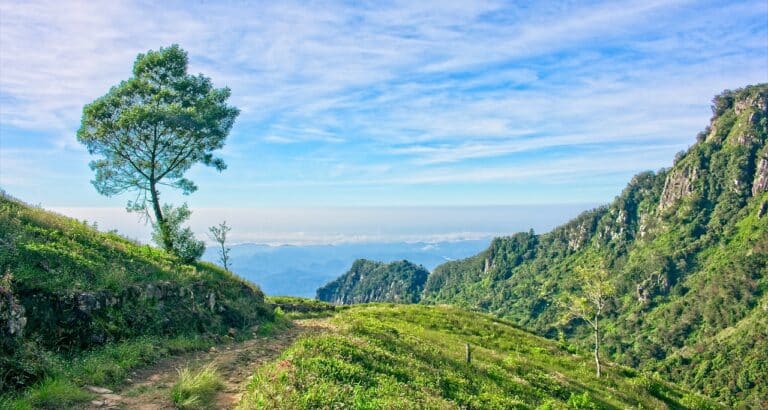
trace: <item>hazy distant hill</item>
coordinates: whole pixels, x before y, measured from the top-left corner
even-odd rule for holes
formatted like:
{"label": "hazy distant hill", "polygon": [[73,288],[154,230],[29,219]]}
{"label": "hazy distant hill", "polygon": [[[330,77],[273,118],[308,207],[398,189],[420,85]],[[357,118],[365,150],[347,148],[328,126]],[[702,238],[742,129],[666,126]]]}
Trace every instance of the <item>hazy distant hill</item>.
{"label": "hazy distant hill", "polygon": [[[467,240],[431,243],[418,242],[414,243],[397,242],[393,243],[354,243],[333,245],[275,246],[256,244],[243,244],[232,247],[233,272],[259,285],[269,295],[284,295],[314,297],[318,288],[341,275],[358,259],[365,258],[388,262],[406,259],[431,270],[439,264],[448,261],[467,257],[485,249],[490,242],[490,238],[481,240]],[[208,249],[202,259],[208,261],[216,261],[215,249]]]}

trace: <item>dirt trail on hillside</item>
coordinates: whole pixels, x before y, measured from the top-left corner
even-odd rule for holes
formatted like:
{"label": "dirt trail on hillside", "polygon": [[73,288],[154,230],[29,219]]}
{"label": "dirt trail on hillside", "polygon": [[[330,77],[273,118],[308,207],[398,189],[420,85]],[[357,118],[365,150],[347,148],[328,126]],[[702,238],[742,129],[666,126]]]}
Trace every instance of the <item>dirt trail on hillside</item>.
{"label": "dirt trail on hillside", "polygon": [[199,352],[165,359],[152,366],[136,370],[130,379],[115,392],[97,387],[85,387],[97,395],[97,399],[93,400],[86,409],[130,409],[149,410],[172,409],[176,408],[170,398],[170,390],[178,378],[178,370],[182,368],[197,369],[213,363],[224,382],[224,386],[218,393],[215,403],[215,409],[230,409],[236,406],[255,370],[261,365],[277,357],[301,336],[330,331],[334,328],[327,319],[309,319],[295,320],[290,328],[268,336],[259,336],[242,342],[219,345],[209,351]]}

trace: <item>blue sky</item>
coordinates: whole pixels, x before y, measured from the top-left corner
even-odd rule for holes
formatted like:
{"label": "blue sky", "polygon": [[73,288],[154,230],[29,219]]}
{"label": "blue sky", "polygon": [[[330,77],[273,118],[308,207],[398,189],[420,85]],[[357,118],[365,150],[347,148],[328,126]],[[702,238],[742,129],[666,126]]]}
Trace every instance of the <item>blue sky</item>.
{"label": "blue sky", "polygon": [[178,42],[190,55],[190,72],[209,75],[217,86],[231,87],[233,104],[243,110],[221,154],[230,167],[221,174],[200,166],[189,173],[201,189],[188,198],[164,191],[166,201],[187,201],[193,209],[214,208],[389,206],[455,206],[541,204],[596,204],[610,201],[636,172],[670,165],[674,154],[690,145],[709,119],[711,97],[724,89],[768,81],[768,5],[767,1],[449,2],[203,2],[16,2],[4,0],[0,2],[0,187],[29,202],[60,208],[122,208],[129,196],[101,198],[90,184],[89,156],[75,138],[83,106],[129,76],[136,54]]}

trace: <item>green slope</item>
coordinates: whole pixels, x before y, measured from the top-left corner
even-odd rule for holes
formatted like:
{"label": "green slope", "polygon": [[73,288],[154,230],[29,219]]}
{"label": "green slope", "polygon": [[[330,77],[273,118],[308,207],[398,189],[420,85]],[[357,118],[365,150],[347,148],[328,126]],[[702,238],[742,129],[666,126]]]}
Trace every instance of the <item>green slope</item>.
{"label": "green slope", "polygon": [[[278,359],[257,371],[239,408],[319,408],[402,409],[419,408],[536,409],[719,408],[715,403],[624,367],[609,365],[603,378],[595,378],[592,358],[574,353],[569,346],[535,336],[491,316],[444,306],[433,307],[418,305],[358,305],[338,313],[332,320],[334,331],[298,341]],[[466,343],[471,345],[471,364],[465,362]]]}
{"label": "green slope", "polygon": [[[157,340],[182,336],[214,338],[273,318],[273,311],[264,301],[264,295],[257,287],[212,264],[200,263],[189,265],[158,249],[133,242],[113,233],[102,233],[85,223],[31,206],[0,192],[0,392],[22,389],[47,376],[83,351],[130,340]],[[192,341],[191,345],[206,345],[211,343]]]}
{"label": "green slope", "polygon": [[586,347],[591,341],[589,330],[578,321],[560,325],[563,311],[555,302],[562,294],[579,288],[572,268],[598,258],[606,260],[618,286],[619,296],[610,307],[604,341],[611,358],[634,367],[658,371],[666,376],[733,405],[752,407],[768,406],[768,359],[765,292],[768,287],[768,141],[768,83],[725,92],[713,100],[713,120],[686,152],[678,154],[671,169],[637,175],[611,204],[588,212],[546,234],[522,233],[494,240],[488,250],[476,256],[438,266],[427,281],[421,301],[428,303],[449,303],[496,314],[540,334],[555,338],[561,331]]}
{"label": "green slope", "polygon": [[412,303],[418,302],[429,273],[425,268],[407,261],[399,261],[387,263],[359,259],[355,261],[348,272],[317,290],[317,299],[338,304],[347,304],[377,302]]}

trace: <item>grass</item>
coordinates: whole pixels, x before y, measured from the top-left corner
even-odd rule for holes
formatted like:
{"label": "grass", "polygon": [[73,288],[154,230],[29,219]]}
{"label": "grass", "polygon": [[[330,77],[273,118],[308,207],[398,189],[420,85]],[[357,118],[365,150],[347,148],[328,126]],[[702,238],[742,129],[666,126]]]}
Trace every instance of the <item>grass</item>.
{"label": "grass", "polygon": [[[57,409],[70,408],[80,403],[90,400],[94,395],[84,391],[74,383],[72,381],[60,378],[49,378],[43,380],[33,389],[29,393],[24,399],[10,403],[10,408],[15,410],[28,409]],[[0,408],[5,405],[0,403]]]}
{"label": "grass", "polygon": [[215,340],[198,336],[180,336],[172,338],[144,337],[104,346],[74,355],[49,355],[39,358],[47,368],[49,376],[22,393],[0,397],[0,409],[61,408],[68,408],[90,399],[91,395],[83,391],[79,386],[90,385],[113,387],[118,385],[136,368],[154,363],[165,357],[186,352],[206,349],[215,344]]}
{"label": "grass", "polygon": [[175,257],[160,249],[138,243],[112,232],[103,233],[87,222],[66,217],[22,202],[0,191],[0,236],[13,246],[0,248],[0,267],[12,271],[15,281],[28,288],[52,291],[71,290],[97,290],[104,289],[119,290],[131,285],[163,281],[186,283],[201,281],[211,284],[227,282],[246,283],[234,275],[210,263],[183,264]]}
{"label": "grass", "polygon": [[209,365],[195,371],[186,368],[179,370],[179,379],[174,385],[171,390],[171,398],[175,405],[180,409],[206,409],[213,408],[213,400],[216,394],[224,385],[221,377],[213,366]]}
{"label": "grass", "polygon": [[[400,409],[420,408],[549,409],[698,408],[720,408],[717,404],[651,376],[640,374],[631,369],[608,364],[603,377],[595,378],[593,363],[587,351],[583,356],[571,353],[568,347],[523,331],[502,320],[445,306],[392,305],[361,305],[339,312],[332,320],[339,331],[301,339],[279,357],[256,372],[239,406],[243,409],[290,408],[305,409],[321,408]],[[467,364],[465,358],[466,343],[472,347],[472,362]]]}
{"label": "grass", "polygon": [[269,304],[274,306],[284,312],[288,318],[295,319],[320,318],[329,317],[333,315],[336,310],[344,308],[319,300],[300,297],[286,296],[269,296],[264,300]]}

